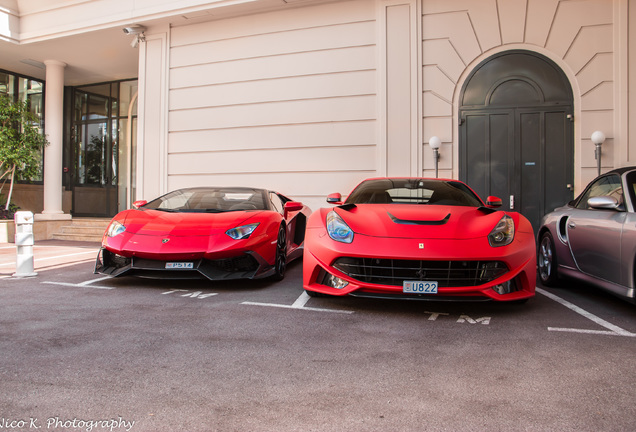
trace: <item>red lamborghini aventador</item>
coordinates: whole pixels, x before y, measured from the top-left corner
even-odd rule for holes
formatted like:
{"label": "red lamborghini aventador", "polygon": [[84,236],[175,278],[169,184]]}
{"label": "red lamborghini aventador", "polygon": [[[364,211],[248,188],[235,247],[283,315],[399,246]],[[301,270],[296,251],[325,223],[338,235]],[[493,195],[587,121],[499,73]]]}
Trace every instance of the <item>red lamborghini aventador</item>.
{"label": "red lamborghini aventador", "polygon": [[271,277],[282,280],[288,262],[302,255],[306,221],[311,211],[307,207],[273,191],[250,188],[191,188],[173,191],[150,202],[140,201],[134,203],[133,209],[121,212],[114,217],[104,235],[94,272],[113,276],[132,275],[179,278],[207,278],[213,280]]}
{"label": "red lamborghini aventador", "polygon": [[502,204],[500,199],[489,197],[486,204],[464,183],[454,180],[414,178],[378,178],[364,181],[355,188],[343,204],[340,194],[330,195],[327,201],[337,205],[333,208],[324,208],[314,212],[308,221],[303,262],[304,288],[309,295],[347,295],[373,297],[417,298],[431,300],[446,299],[523,301],[535,295],[536,256],[533,230],[528,220],[518,213],[495,210]]}

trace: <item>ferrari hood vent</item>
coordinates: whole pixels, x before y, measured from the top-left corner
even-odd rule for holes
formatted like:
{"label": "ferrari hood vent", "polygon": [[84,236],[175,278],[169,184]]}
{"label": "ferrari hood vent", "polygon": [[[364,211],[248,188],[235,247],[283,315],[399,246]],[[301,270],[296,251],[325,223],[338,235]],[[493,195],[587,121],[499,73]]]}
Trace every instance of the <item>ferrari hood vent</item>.
{"label": "ferrari hood vent", "polygon": [[389,212],[387,212],[388,215],[393,222],[397,224],[410,225],[443,225],[447,223],[450,219],[451,214],[449,212],[442,220],[412,220],[400,219],[396,217]]}

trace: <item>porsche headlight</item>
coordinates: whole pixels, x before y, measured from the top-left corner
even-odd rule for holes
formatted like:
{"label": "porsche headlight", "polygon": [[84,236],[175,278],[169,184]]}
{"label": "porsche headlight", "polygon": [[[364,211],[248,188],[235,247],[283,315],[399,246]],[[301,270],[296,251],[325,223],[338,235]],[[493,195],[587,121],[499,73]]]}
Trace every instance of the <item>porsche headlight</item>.
{"label": "porsche headlight", "polygon": [[106,231],[108,237],[113,237],[125,232],[126,228],[123,224],[116,220],[113,220],[107,229],[107,233]]}
{"label": "porsche headlight", "polygon": [[495,227],[488,236],[489,244],[493,247],[497,247],[509,245],[513,241],[515,233],[514,223],[512,218],[508,215],[504,215]]}
{"label": "porsche headlight", "polygon": [[354,235],[353,231],[335,211],[332,211],[327,215],[326,220],[327,232],[332,239],[336,241],[346,243],[350,243],[353,241]]}
{"label": "porsche headlight", "polygon": [[227,235],[236,240],[244,239],[248,238],[252,234],[259,224],[260,223],[252,223],[227,230],[226,233]]}

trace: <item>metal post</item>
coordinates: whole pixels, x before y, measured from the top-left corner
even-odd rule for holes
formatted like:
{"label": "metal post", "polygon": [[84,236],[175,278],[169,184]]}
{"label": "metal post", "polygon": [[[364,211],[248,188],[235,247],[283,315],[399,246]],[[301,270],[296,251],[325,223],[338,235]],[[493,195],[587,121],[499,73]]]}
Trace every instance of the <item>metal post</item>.
{"label": "metal post", "polygon": [[594,131],[591,136],[591,140],[595,146],[595,158],[597,161],[597,175],[601,175],[601,153],[602,155],[601,147],[604,142],[606,138],[605,134],[601,131]]}
{"label": "metal post", "polygon": [[438,178],[438,168],[439,160],[440,156],[439,151],[436,147],[434,150],[433,148],[434,153],[435,165],[435,177]]}
{"label": "metal post", "polygon": [[441,140],[440,138],[436,136],[432,136],[429,140],[429,144],[432,149],[434,153],[435,173],[435,178],[438,178],[438,164],[440,157],[439,149],[441,146]]}
{"label": "metal post", "polygon": [[15,223],[15,242],[17,250],[16,257],[16,273],[12,275],[15,277],[27,277],[36,276],[37,274],[34,270],[34,266],[33,247],[34,243],[33,226],[34,217],[32,212],[28,211],[20,211],[15,213],[14,219]]}

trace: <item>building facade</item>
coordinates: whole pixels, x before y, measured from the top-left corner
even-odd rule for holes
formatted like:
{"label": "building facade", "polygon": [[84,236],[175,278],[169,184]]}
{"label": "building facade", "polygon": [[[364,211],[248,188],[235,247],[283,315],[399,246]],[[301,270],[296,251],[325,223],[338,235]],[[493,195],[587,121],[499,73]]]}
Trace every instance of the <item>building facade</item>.
{"label": "building facade", "polygon": [[[521,211],[536,224],[541,215],[573,198],[598,173],[591,133],[603,131],[602,171],[636,163],[636,129],[628,127],[636,117],[636,40],[629,27],[636,19],[636,0],[344,0],[160,1],[76,0],[40,1],[0,0],[5,27],[0,26],[0,69],[45,82],[45,127],[51,143],[45,154],[41,217],[53,219],[69,214],[110,216],[138,199],[149,199],[176,188],[205,185],[244,185],[272,188],[317,209],[330,192],[348,193],[361,179],[374,176],[435,176],[436,161],[428,142],[434,136],[441,140],[438,176],[466,180],[483,198],[493,194],[503,199],[505,208]],[[26,58],[45,66],[41,69],[23,62]],[[137,25],[126,35],[122,28]]]}

